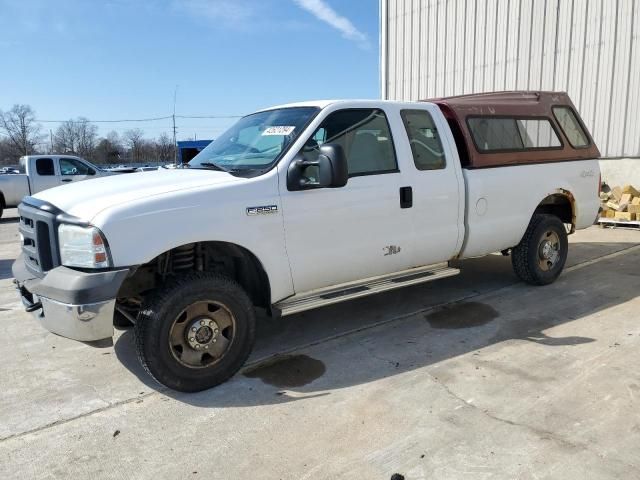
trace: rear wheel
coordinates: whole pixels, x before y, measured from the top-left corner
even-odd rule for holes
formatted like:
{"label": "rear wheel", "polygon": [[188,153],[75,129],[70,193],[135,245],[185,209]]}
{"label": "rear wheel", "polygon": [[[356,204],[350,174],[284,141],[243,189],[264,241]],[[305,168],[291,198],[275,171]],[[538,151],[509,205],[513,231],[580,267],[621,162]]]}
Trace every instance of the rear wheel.
{"label": "rear wheel", "polygon": [[545,285],[554,282],[562,271],[566,262],[568,251],[568,240],[565,226],[559,218],[553,215],[543,214],[535,214],[532,219],[519,245],[512,249],[512,265],[517,276],[522,280],[533,285]]}
{"label": "rear wheel", "polygon": [[135,325],[136,346],[139,359],[144,367],[158,382],[175,390],[191,392],[207,389],[224,382],[238,371],[247,359],[252,349],[255,335],[255,315],[252,303],[240,286],[230,279],[211,273],[193,273],[176,279],[146,299]]}

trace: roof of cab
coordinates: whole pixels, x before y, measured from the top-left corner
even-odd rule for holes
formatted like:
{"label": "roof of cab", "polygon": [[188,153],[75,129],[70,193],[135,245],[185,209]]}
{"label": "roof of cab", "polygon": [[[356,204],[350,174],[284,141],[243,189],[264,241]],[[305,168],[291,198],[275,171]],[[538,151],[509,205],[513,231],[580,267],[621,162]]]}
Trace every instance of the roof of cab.
{"label": "roof of cab", "polygon": [[258,112],[283,108],[306,107],[324,108],[333,105],[347,104],[351,105],[358,104],[369,105],[373,104],[408,103],[406,102],[398,102],[386,100],[374,99],[335,99],[331,100],[313,100],[291,103],[273,106],[259,110]]}

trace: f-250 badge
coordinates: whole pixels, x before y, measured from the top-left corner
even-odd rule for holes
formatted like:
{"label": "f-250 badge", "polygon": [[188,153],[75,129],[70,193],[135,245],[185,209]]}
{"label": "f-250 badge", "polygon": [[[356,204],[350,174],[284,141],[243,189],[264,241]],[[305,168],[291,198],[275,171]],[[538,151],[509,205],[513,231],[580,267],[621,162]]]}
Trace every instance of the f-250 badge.
{"label": "f-250 badge", "polygon": [[264,206],[246,207],[246,214],[249,216],[264,215],[277,213],[278,209],[277,205],[267,205],[269,206]]}
{"label": "f-250 badge", "polygon": [[387,246],[383,247],[384,255],[385,256],[387,256],[397,254],[401,251],[401,247],[393,245],[389,245],[391,246]]}

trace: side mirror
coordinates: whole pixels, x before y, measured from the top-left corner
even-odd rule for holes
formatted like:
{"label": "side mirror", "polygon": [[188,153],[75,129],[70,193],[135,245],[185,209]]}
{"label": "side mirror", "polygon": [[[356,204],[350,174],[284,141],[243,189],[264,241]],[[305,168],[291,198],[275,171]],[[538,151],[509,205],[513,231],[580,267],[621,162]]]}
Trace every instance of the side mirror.
{"label": "side mirror", "polygon": [[87,174],[91,176],[96,174],[96,171],[94,169],[90,168],[89,167]]}
{"label": "side mirror", "polygon": [[347,160],[342,147],[336,144],[324,144],[319,149],[319,155],[316,161],[312,161],[306,160],[300,155],[293,160],[289,166],[288,170],[287,181],[288,190],[293,191],[318,188],[336,188],[346,186],[348,179],[348,169]]}

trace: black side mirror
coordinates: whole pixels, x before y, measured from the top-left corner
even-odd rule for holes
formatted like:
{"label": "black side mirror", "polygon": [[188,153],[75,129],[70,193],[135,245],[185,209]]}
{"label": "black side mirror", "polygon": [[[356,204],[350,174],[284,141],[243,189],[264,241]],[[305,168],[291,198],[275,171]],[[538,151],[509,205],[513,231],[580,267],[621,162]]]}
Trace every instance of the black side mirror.
{"label": "black side mirror", "polygon": [[[289,166],[287,180],[288,190],[292,191],[317,188],[336,188],[346,186],[348,179],[348,169],[347,160],[342,147],[336,144],[324,144],[319,149],[319,154],[317,160],[313,161],[306,160],[300,155],[293,160]],[[309,173],[313,170],[313,174]]]}

